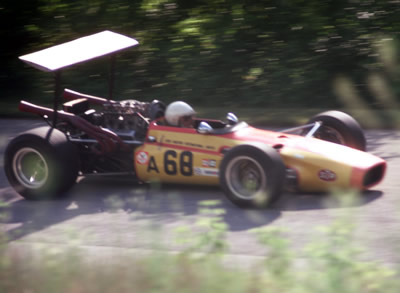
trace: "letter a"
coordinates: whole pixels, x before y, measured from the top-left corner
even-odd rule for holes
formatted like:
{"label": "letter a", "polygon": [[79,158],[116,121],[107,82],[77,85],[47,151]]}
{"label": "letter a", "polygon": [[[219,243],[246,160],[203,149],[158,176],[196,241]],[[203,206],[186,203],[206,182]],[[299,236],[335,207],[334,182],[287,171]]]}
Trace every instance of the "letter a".
{"label": "letter a", "polygon": [[153,170],[157,173],[159,173],[159,171],[155,161],[154,156],[151,156],[148,164],[147,172],[149,172]]}

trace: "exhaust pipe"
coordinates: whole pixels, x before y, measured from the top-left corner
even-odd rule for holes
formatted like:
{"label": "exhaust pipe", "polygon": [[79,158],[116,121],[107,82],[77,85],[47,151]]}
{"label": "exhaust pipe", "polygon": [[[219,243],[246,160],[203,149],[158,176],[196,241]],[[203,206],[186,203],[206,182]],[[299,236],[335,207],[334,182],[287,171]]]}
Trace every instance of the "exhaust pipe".
{"label": "exhaust pipe", "polygon": [[[120,147],[125,149],[127,147],[123,141],[118,135],[111,131],[94,125],[82,118],[73,114],[62,111],[57,111],[57,115],[59,119],[67,122],[71,124],[80,130],[84,132],[90,137],[94,139],[99,143],[100,147],[100,151],[93,150],[100,154],[110,153],[116,150]],[[53,109],[48,108],[35,105],[25,101],[21,101],[19,105],[19,110],[23,112],[33,113],[42,116],[48,116],[49,118],[53,118],[55,114]]]}

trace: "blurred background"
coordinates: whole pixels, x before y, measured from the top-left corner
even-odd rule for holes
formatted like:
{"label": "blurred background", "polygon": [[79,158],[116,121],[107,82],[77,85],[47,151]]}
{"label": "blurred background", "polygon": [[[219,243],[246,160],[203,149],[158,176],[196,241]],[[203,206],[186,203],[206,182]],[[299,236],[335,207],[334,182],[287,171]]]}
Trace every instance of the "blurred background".
{"label": "blurred background", "polygon": [[[202,0],[185,1],[181,0],[96,0],[79,1],[43,0],[17,1],[3,0],[0,5],[1,38],[0,55],[0,116],[18,116],[17,105],[21,99],[45,105],[51,103],[54,89],[54,76],[29,67],[19,60],[19,56],[104,30],[111,30],[137,39],[141,45],[117,55],[114,99],[132,98],[144,101],[159,99],[167,103],[179,99],[191,103],[201,114],[215,116],[230,110],[255,123],[286,123],[298,122],[323,109],[342,109],[353,115],[367,127],[397,127],[400,123],[399,113],[400,73],[398,65],[400,21],[398,17],[400,10],[400,1],[376,0],[273,0],[244,1]],[[108,57],[72,67],[63,71],[63,86],[84,93],[106,97],[110,63]]]}

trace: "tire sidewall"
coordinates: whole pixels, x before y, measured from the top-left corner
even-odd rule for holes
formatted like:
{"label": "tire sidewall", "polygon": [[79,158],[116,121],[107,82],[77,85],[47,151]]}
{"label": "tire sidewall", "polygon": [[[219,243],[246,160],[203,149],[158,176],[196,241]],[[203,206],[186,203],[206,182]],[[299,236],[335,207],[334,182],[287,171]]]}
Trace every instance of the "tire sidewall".
{"label": "tire sidewall", "polygon": [[[47,199],[59,197],[73,185],[76,180],[78,172],[78,158],[75,147],[67,140],[64,134],[56,130],[55,132],[48,127],[43,129],[35,129],[30,133],[29,131],[18,136],[11,140],[6,149],[4,157],[4,167],[6,175],[10,183],[18,193],[27,199],[32,200]],[[17,178],[13,169],[13,161],[16,153],[23,148],[31,148],[40,153],[46,162],[48,169],[48,174],[47,181],[41,186],[37,188],[29,188],[23,185]],[[40,133],[46,133],[46,131],[51,131],[48,139]]]}
{"label": "tire sidewall", "polygon": [[332,128],[336,131],[343,137],[344,141],[344,145],[358,150],[365,151],[366,149],[366,141],[363,130],[359,124],[354,118],[347,114],[343,112],[337,111],[328,111],[319,114],[310,119],[308,123],[313,123],[319,121],[323,123],[322,127],[326,126]]}
{"label": "tire sidewall", "polygon": [[[257,147],[244,145],[233,148],[225,155],[220,166],[220,184],[228,199],[236,205],[240,207],[249,208],[264,208],[270,205],[278,199],[282,192],[285,178],[285,167],[281,158],[277,151],[272,148],[265,146],[261,149]],[[246,199],[238,196],[231,190],[232,182],[229,182],[230,174],[228,174],[230,164],[236,157],[246,157],[258,163],[263,174],[265,182],[265,187],[257,194],[254,197]]]}

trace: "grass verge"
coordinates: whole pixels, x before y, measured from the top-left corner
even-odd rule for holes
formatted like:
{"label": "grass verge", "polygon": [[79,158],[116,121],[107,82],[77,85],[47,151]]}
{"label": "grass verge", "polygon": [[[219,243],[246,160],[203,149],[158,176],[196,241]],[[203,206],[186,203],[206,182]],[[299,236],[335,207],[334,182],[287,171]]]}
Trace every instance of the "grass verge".
{"label": "grass verge", "polygon": [[359,261],[358,254],[361,248],[354,244],[353,237],[355,226],[351,218],[346,216],[338,218],[329,226],[320,229],[319,237],[312,241],[300,254],[307,261],[298,264],[299,254],[292,250],[284,229],[271,226],[255,230],[255,235],[265,250],[265,257],[248,270],[225,265],[223,261],[229,250],[229,244],[226,239],[227,225],[222,219],[224,211],[218,208],[216,201],[207,201],[200,204],[199,212],[202,216],[195,226],[202,231],[196,234],[192,226],[179,231],[179,241],[186,243],[181,252],[173,254],[157,250],[147,255],[129,254],[113,257],[111,261],[94,261],[85,257],[85,252],[74,242],[54,249],[40,248],[29,254],[12,249],[4,237],[0,251],[0,292],[142,292],[227,292],[231,293],[278,292],[310,293],[317,292],[361,292],[365,293],[374,292],[397,293],[400,287],[399,272],[374,262]]}

